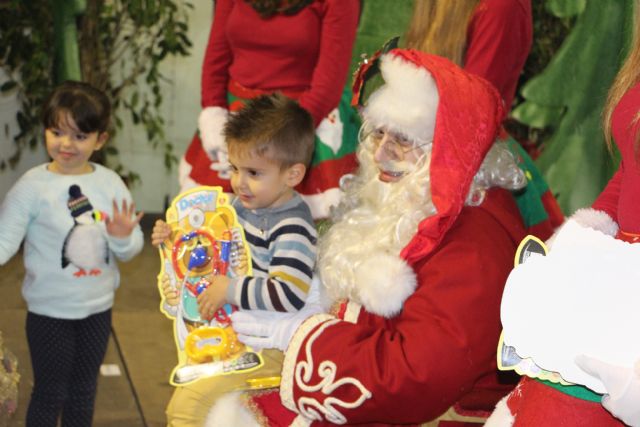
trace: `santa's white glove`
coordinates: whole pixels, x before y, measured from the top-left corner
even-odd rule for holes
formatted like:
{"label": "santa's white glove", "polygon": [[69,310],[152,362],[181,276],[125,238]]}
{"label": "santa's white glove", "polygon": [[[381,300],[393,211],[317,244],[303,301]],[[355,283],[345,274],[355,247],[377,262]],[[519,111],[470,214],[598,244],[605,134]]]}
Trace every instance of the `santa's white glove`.
{"label": "santa's white glove", "polygon": [[255,349],[274,348],[286,351],[290,341],[298,327],[307,319],[312,316],[326,311],[321,302],[322,292],[320,281],[314,276],[304,307],[300,311],[293,313],[287,313],[257,310],[236,312],[231,315],[233,329],[238,333],[238,339],[245,344]]}
{"label": "santa's white glove", "polygon": [[628,425],[636,427],[640,426],[640,359],[634,368],[627,368],[613,365],[584,355],[579,355],[574,362],[584,371],[590,375],[601,380],[608,393],[602,398],[602,404],[608,411]]}
{"label": "santa's white glove", "polygon": [[199,115],[198,120],[198,129],[203,148],[211,160],[218,160],[215,170],[222,171],[229,171],[227,148],[223,134],[223,130],[228,118],[228,112],[226,108],[214,106],[204,108]]}
{"label": "santa's white glove", "polygon": [[[608,214],[602,211],[591,208],[582,208],[584,209],[579,209],[566,220],[573,220],[583,227],[590,228],[610,236],[614,236],[617,234],[619,226]],[[545,242],[547,248],[551,248],[558,232],[557,229],[552,236]]]}

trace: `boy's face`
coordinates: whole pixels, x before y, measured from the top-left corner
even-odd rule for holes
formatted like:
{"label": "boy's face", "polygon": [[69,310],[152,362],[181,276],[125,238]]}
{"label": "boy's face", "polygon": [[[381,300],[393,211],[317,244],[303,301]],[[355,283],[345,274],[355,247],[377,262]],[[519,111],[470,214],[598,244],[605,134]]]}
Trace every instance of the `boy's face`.
{"label": "boy's face", "polygon": [[261,157],[251,153],[240,153],[232,148],[229,152],[229,162],[231,166],[231,185],[234,192],[238,197],[244,207],[248,209],[257,209],[278,207],[290,200],[293,196],[293,188],[301,179],[298,168],[302,167],[302,176],[304,176],[304,167],[300,164],[281,169],[278,163],[266,157]]}
{"label": "boy's face", "polygon": [[92,169],[89,163],[89,159],[93,152],[99,150],[107,140],[108,134],[95,132],[85,133],[78,129],[76,123],[67,113],[66,115],[61,115],[56,126],[45,129],[45,139],[47,152],[52,159],[49,169],[53,172],[68,175],[81,174],[91,172]]}

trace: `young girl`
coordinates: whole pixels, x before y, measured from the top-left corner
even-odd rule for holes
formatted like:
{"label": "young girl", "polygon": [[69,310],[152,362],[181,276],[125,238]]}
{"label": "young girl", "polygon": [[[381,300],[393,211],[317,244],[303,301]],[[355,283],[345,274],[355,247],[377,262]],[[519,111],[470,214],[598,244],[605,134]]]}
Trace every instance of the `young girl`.
{"label": "young girl", "polygon": [[26,272],[22,292],[28,307],[26,330],[33,368],[34,384],[26,420],[27,426],[56,426],[60,415],[64,426],[91,426],[98,372],[106,350],[111,324],[111,311],[115,290],[119,284],[119,274],[115,258],[126,261],[138,253],[143,245],[143,236],[138,224],[143,213],[135,214],[135,206],[125,185],[116,173],[88,160],[93,152],[100,150],[107,141],[111,107],[105,94],[85,83],[66,82],[55,89],[43,106],[42,116],[46,146],[51,162],[32,168],[20,178],[7,194],[0,208],[0,264],[5,264],[18,250],[24,238],[24,261]]}
{"label": "young girl", "polygon": [[[491,426],[561,425],[565,426],[600,427],[629,425],[640,426],[640,354],[634,368],[614,366],[587,356],[579,356],[575,363],[589,374],[601,380],[608,393],[602,396],[582,386],[565,386],[524,378],[514,393],[507,397],[506,406],[499,404],[494,414]],[[590,208],[580,209],[570,218],[585,226],[634,244],[640,241],[640,218],[638,207],[640,196],[640,78],[640,0],[635,0],[635,32],[630,53],[612,85],[603,113],[603,129],[610,148],[614,140],[621,154],[621,162],[618,170]],[[501,415],[503,410],[507,417]]]}

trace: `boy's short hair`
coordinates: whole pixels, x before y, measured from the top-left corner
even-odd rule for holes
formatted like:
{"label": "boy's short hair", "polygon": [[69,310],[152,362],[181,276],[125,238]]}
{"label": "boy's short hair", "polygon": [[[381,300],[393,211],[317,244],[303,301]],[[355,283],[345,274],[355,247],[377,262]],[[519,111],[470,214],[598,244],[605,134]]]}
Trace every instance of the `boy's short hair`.
{"label": "boy's short hair", "polygon": [[280,168],[286,168],[300,162],[308,167],[313,154],[315,139],[315,130],[312,116],[295,101],[280,94],[273,94],[260,96],[248,101],[242,109],[235,113],[231,114],[224,128],[224,136],[230,151],[239,150],[243,153],[253,153],[259,156],[267,156],[272,160],[280,163]]}

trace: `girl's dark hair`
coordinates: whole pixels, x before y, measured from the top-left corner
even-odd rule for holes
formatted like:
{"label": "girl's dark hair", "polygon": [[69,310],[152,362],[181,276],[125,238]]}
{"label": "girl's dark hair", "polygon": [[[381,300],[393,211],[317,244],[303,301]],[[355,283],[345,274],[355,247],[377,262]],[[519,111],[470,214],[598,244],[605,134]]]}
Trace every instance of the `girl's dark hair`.
{"label": "girl's dark hair", "polygon": [[107,96],[101,91],[87,83],[75,81],[66,81],[54,89],[43,105],[41,117],[44,128],[50,128],[59,125],[61,114],[69,114],[80,131],[88,133],[95,132],[101,133],[107,131],[110,125],[111,105]]}

